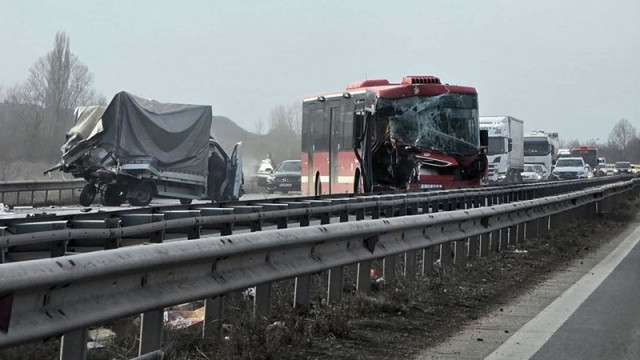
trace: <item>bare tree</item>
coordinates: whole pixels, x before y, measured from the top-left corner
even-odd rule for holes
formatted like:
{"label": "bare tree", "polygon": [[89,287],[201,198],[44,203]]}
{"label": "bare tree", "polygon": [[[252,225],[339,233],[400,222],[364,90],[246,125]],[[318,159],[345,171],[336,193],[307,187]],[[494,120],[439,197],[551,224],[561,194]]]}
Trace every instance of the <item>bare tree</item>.
{"label": "bare tree", "polygon": [[610,146],[615,148],[620,151],[623,155],[627,155],[627,151],[631,143],[637,136],[637,132],[635,127],[626,119],[622,118],[615,124],[609,135],[608,141]]}
{"label": "bare tree", "polygon": [[53,50],[46,55],[38,59],[34,65],[29,69],[30,74],[24,86],[32,102],[45,108],[58,122],[62,120],[67,111],[81,105],[89,105],[95,98],[95,92],[92,87],[93,83],[93,76],[85,65],[81,63],[76,55],[71,52],[69,37],[63,32],[58,32],[55,36]]}
{"label": "bare tree", "polygon": [[254,132],[259,135],[263,135],[265,125],[263,120],[261,119],[263,118],[259,118],[254,125]]}

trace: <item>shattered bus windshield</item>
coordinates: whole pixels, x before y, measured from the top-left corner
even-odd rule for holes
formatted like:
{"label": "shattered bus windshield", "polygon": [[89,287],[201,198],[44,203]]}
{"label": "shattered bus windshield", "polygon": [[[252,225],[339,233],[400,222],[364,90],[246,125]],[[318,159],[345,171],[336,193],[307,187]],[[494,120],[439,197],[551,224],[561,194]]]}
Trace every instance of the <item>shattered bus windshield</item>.
{"label": "shattered bus windshield", "polygon": [[422,149],[440,151],[446,154],[469,155],[478,151],[479,143],[479,136],[477,112],[477,96],[473,94],[454,94],[450,93],[432,97],[415,97],[403,99],[379,99],[377,106],[378,117],[382,120],[388,120],[390,138],[400,143]]}

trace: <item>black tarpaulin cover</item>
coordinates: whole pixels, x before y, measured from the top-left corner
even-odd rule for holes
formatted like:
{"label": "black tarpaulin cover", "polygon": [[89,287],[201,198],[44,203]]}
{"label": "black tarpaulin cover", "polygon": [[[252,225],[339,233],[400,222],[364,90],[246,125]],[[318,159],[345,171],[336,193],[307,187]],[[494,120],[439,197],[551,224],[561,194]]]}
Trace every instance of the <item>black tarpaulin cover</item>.
{"label": "black tarpaulin cover", "polygon": [[156,101],[143,99],[125,92],[116,94],[102,116],[104,131],[101,145],[114,153],[116,157],[122,161],[153,157],[158,161],[157,167],[164,170],[170,170],[194,172],[203,174],[207,171],[208,149],[208,143],[212,118],[212,110],[210,106],[160,103]]}

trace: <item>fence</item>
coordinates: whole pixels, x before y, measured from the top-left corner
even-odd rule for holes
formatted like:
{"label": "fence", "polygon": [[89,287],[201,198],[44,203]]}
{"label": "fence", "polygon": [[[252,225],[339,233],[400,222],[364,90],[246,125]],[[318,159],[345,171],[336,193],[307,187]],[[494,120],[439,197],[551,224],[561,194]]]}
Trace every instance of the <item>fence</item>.
{"label": "fence", "polygon": [[[461,210],[440,212],[453,202],[445,198],[421,198],[408,205],[406,199],[401,202],[406,210],[419,209],[423,214],[380,219],[381,212],[398,205],[398,200],[379,200],[350,204],[358,219],[363,219],[365,208],[372,220],[326,224],[321,225],[199,239],[192,227],[220,224],[220,219],[214,216],[161,221],[154,223],[106,229],[69,229],[50,232],[49,241],[84,237],[105,239],[145,234],[156,241],[163,241],[158,232],[190,226],[193,240],[123,248],[108,251],[0,265],[0,347],[62,334],[61,359],[84,359],[87,327],[112,319],[142,313],[139,354],[146,354],[162,348],[161,339],[163,307],[205,298],[204,336],[220,337],[223,315],[222,296],[255,285],[255,312],[269,317],[271,282],[295,278],[295,290],[292,296],[295,307],[309,307],[310,274],[327,270],[328,281],[327,300],[330,304],[340,300],[344,265],[358,265],[357,290],[363,292],[370,290],[369,271],[373,260],[384,259],[386,271],[401,253],[405,256],[405,276],[411,279],[431,265],[435,253],[439,253],[441,266],[464,265],[470,259],[496,251],[544,232],[577,216],[593,216],[607,207],[612,196],[624,196],[637,187],[638,181],[634,179],[559,195],[484,207],[478,202],[464,202]],[[4,248],[17,242],[28,243],[28,237],[4,236]],[[424,259],[422,269],[416,268],[418,254]],[[349,207],[326,209],[343,214]],[[393,281],[393,273],[385,272],[386,281]]]}

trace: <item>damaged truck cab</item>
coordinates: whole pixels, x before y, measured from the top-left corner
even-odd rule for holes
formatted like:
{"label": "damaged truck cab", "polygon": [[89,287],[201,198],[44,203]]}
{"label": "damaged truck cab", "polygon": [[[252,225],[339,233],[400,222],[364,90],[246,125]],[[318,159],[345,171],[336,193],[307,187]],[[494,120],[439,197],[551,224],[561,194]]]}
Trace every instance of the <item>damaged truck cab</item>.
{"label": "damaged truck cab", "polygon": [[66,142],[62,148],[62,158],[58,165],[46,171],[60,170],[71,174],[77,178],[84,178],[88,183],[83,189],[79,198],[81,206],[89,206],[99,193],[103,205],[118,206],[126,201],[135,206],[147,206],[154,197],[175,198],[186,204],[195,199],[219,201],[239,198],[242,194],[243,184],[241,157],[241,144],[237,144],[231,156],[227,155],[217,142],[211,130],[212,116],[211,106],[161,103],[137,97],[125,92],[117,93],[108,106],[83,107],[76,110],[76,124],[70,131]]}
{"label": "damaged truck cab", "polygon": [[302,144],[302,193],[310,195],[328,193],[367,192],[410,189],[451,188],[478,186],[486,176],[487,162],[484,146],[487,140],[486,132],[480,137],[477,94],[474,88],[444,84],[435,76],[405,76],[400,84],[392,84],[385,80],[367,80],[350,84],[345,91],[306,98],[303,105]]}

